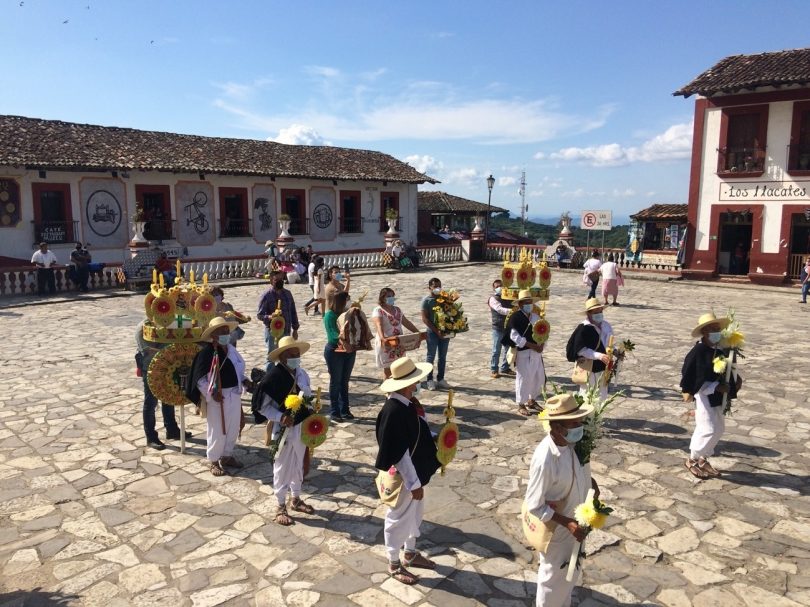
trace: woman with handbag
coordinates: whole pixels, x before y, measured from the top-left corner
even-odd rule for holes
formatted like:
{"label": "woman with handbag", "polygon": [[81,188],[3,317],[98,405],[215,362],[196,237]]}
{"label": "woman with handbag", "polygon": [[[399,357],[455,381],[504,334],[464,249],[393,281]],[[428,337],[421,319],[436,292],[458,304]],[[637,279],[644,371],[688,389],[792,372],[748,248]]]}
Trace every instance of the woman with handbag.
{"label": "woman with handbag", "polygon": [[588,295],[588,299],[596,297],[596,292],[600,277],[600,271],[601,264],[599,251],[595,250],[592,253],[591,258],[584,263],[583,276],[583,283],[591,288]]}
{"label": "woman with handbag", "polygon": [[[391,577],[404,584],[412,585],[420,580],[405,567],[434,569],[436,564],[416,551],[416,539],[419,535],[424,509],[424,488],[441,465],[437,458],[437,448],[426,420],[419,415],[414,397],[419,383],[432,369],[431,363],[415,363],[406,356],[391,363],[391,376],[379,386],[388,397],[376,420],[375,431],[379,449],[375,464],[379,471],[376,483],[382,503],[387,506],[384,527],[384,541],[389,563],[388,572]],[[404,548],[404,559],[399,558]]]}
{"label": "woman with handbag", "polygon": [[612,305],[618,306],[617,298],[619,289],[619,286],[623,286],[623,278],[620,270],[614,259],[613,253],[610,253],[606,262],[601,265],[599,270],[602,280],[602,287],[601,291],[604,301],[606,307],[608,304],[608,297],[612,296]]}
{"label": "woman with handbag", "polygon": [[402,326],[417,334],[418,329],[410,320],[406,318],[401,309],[395,305],[395,292],[390,287],[385,287],[380,292],[378,299],[378,305],[372,311],[371,317],[374,323],[376,334],[374,345],[377,367],[382,369],[385,380],[391,376],[390,365],[396,360],[405,355],[405,350],[395,338],[403,334]]}

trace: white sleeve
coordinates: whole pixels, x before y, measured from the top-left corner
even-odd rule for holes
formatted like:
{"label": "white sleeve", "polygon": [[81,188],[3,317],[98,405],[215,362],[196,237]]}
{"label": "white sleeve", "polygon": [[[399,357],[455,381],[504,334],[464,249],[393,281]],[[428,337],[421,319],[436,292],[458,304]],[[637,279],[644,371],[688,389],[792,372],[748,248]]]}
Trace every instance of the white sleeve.
{"label": "white sleeve", "polygon": [[407,490],[412,491],[422,486],[413,464],[408,450],[406,450],[403,456],[395,465],[397,470],[403,478],[404,484]]}
{"label": "white sleeve", "polygon": [[203,396],[208,396],[208,391],[209,379],[207,374],[200,378],[197,383],[197,387],[200,392]]}
{"label": "white sleeve", "polygon": [[700,389],[698,393],[705,396],[709,396],[713,394],[720,382],[718,381],[714,381],[712,382],[704,382]]}
{"label": "white sleeve", "polygon": [[602,354],[590,348],[581,348],[577,354],[578,358],[579,357],[585,358],[593,360],[600,360]]}
{"label": "white sleeve", "polygon": [[497,300],[493,297],[490,297],[489,302],[488,302],[491,309],[495,310],[499,314],[505,316],[509,314],[512,308],[507,308],[499,304]]}
{"label": "white sleeve", "polygon": [[551,479],[549,473],[544,474],[542,462],[538,462],[533,458],[530,469],[529,480],[525,499],[528,510],[543,522],[549,521],[553,516],[555,511],[546,503],[546,496]]}
{"label": "white sleeve", "polygon": [[298,368],[296,371],[296,381],[298,385],[301,395],[307,397],[311,397],[312,395],[310,378],[305,370]]}
{"label": "white sleeve", "polygon": [[520,334],[516,329],[512,328],[510,331],[510,338],[516,345],[516,346],[520,348],[525,346],[527,339]]}
{"label": "white sleeve", "polygon": [[259,411],[260,414],[269,420],[278,423],[283,415],[281,411],[272,405],[272,399],[265,394]]}

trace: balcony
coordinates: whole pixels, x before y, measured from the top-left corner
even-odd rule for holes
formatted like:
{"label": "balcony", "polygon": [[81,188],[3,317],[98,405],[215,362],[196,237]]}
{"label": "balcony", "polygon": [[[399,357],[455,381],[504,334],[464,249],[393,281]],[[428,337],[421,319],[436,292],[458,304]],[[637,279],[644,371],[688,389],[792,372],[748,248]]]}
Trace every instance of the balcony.
{"label": "balcony", "polygon": [[169,220],[161,219],[150,219],[145,222],[143,232],[144,237],[148,240],[161,242],[165,240],[170,240],[175,238],[175,221],[170,219]]}
{"label": "balcony", "polygon": [[39,223],[32,222],[34,234],[34,244],[45,242],[49,244],[61,244],[75,242],[75,235],[78,231],[78,221],[43,221]]}
{"label": "balcony", "polygon": [[251,237],[251,220],[244,218],[235,219],[229,218],[220,218],[220,238],[240,238]]}
{"label": "balcony", "polygon": [[291,235],[309,235],[309,218],[296,217],[291,219],[290,224],[289,230],[288,230]]}
{"label": "balcony", "polygon": [[788,171],[792,173],[801,172],[806,172],[810,175],[810,144],[790,144],[788,147]]}
{"label": "balcony", "polygon": [[719,168],[717,173],[724,174],[731,174],[743,176],[760,176],[764,171],[765,147],[725,147],[717,149],[719,155],[718,164]]}
{"label": "balcony", "polygon": [[363,221],[362,217],[341,217],[340,233],[363,233]]}

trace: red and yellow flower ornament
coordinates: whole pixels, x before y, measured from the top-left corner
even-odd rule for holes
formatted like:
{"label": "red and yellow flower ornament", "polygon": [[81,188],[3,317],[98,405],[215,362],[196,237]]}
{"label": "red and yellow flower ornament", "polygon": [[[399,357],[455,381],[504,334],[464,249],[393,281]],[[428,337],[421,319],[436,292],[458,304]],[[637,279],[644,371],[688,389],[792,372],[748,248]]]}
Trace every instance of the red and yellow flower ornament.
{"label": "red and yellow flower ornament", "polygon": [[548,289],[550,286],[552,275],[551,271],[545,263],[540,269],[538,275],[538,284],[540,288],[544,289]]}
{"label": "red and yellow flower ornament", "polygon": [[149,388],[158,400],[170,405],[181,406],[189,402],[185,395],[184,386],[191,372],[191,366],[195,356],[200,349],[199,345],[195,343],[174,343],[161,350],[153,357],[148,369],[148,380]]}
{"label": "red and yellow flower ornament", "polygon": [[160,289],[152,301],[151,305],[152,319],[155,324],[161,327],[168,327],[174,321],[176,313],[176,305],[174,300],[165,289]]}
{"label": "red and yellow flower ornament", "polygon": [[536,344],[543,344],[548,340],[550,332],[550,324],[545,318],[541,318],[532,325],[532,337]]}
{"label": "red and yellow flower ornament", "polygon": [[531,287],[534,282],[535,278],[534,271],[530,266],[524,265],[517,270],[516,278],[519,289],[527,289]]}
{"label": "red and yellow flower ornament", "polygon": [[452,406],[453,392],[451,389],[448,394],[448,404],[444,412],[446,421],[436,440],[437,446],[437,458],[441,465],[441,474],[444,475],[445,469],[455,458],[459,436],[459,429],[456,423],[450,420],[455,416],[455,411]]}
{"label": "red and yellow flower ornament", "polygon": [[515,273],[513,269],[509,267],[504,267],[501,272],[501,278],[504,288],[509,288],[513,284],[515,277]]}
{"label": "red and yellow flower ornament", "polygon": [[320,387],[317,389],[314,406],[314,413],[309,416],[302,422],[301,433],[301,440],[308,449],[313,450],[325,442],[329,426],[329,418],[319,413],[321,406],[320,397],[321,391]]}
{"label": "red and yellow flower ornament", "polygon": [[277,304],[276,310],[272,313],[269,319],[269,327],[272,337],[277,341],[284,335],[286,323],[281,311],[281,304],[280,300]]}
{"label": "red and yellow flower ornament", "polygon": [[197,318],[201,325],[206,325],[217,315],[217,310],[216,301],[210,291],[206,291],[195,298],[194,303],[194,310]]}

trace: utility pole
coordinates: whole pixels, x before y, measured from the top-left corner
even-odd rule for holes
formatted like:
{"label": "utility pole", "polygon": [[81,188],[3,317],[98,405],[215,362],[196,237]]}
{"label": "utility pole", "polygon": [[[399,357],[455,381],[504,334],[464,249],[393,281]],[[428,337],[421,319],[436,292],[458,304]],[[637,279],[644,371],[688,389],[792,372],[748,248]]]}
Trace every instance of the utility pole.
{"label": "utility pole", "polygon": [[525,169],[522,173],[520,185],[519,193],[521,197],[521,212],[522,228],[523,236],[526,237],[526,227],[527,213],[528,209],[525,198],[526,192],[526,176]]}

